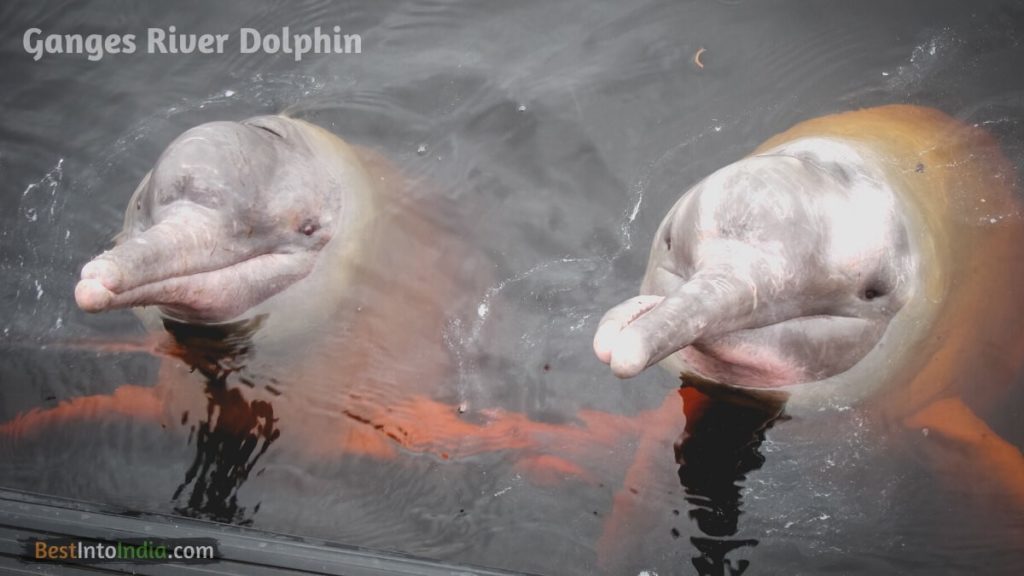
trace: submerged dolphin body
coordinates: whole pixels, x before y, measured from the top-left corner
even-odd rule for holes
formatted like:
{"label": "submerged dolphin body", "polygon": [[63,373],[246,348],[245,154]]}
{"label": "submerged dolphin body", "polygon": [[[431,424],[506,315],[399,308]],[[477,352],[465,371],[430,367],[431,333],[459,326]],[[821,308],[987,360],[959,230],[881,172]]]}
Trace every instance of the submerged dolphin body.
{"label": "submerged dolphin body", "polygon": [[[485,452],[515,451],[517,467],[540,479],[588,476],[588,472],[567,457],[595,446],[613,447],[639,429],[625,416],[582,411],[573,425],[556,425],[533,421],[523,414],[494,410],[466,411],[450,400],[455,367],[443,337],[446,326],[480,290],[483,266],[440,210],[432,210],[410,194],[410,185],[374,152],[359,149],[309,122],[281,116],[262,116],[239,122],[213,122],[190,129],[171,143],[139,185],[126,209],[124,228],[113,247],[85,265],[75,291],[76,302],[88,312],[133,308],[161,341],[152,349],[165,357],[156,387],[125,385],[109,395],[72,398],[49,410],[32,410],[0,426],[0,435],[29,436],[61,422],[91,420],[116,415],[168,424],[209,413],[205,426],[233,430],[317,459],[352,455],[391,458],[403,450],[448,459]],[[558,456],[549,450],[552,437],[558,437]]]}
{"label": "submerged dolphin body", "polygon": [[[612,451],[638,446],[624,483],[630,488],[675,481],[665,462],[682,425],[675,391],[657,411],[630,417],[582,410],[570,425],[543,424],[514,413],[495,411],[465,419],[454,404],[438,400],[438,385],[453,373],[441,332],[479,268],[445,223],[399,193],[406,185],[379,159],[306,122],[274,116],[200,126],[172,143],[133,196],[117,246],[85,266],[75,294],[80,307],[93,312],[140,306],[150,326],[246,326],[244,361],[204,352],[206,345],[186,338],[163,365],[157,387],[125,385],[109,395],[73,398],[49,410],[32,410],[0,426],[5,437],[31,436],[51,425],[115,414],[147,422],[173,422],[183,414],[213,413],[213,406],[250,406],[250,411],[218,409],[219,423],[247,434],[255,421],[260,437],[319,459],[358,454],[390,459],[402,450],[445,458],[510,449],[533,478],[587,478],[587,464],[601,465]],[[608,313],[595,340],[596,352],[621,376],[631,375],[658,361],[710,394],[734,390],[756,398],[788,396],[787,410],[872,399],[912,426],[930,426],[936,434],[965,439],[1000,478],[1013,478],[1016,460],[955,397],[957,385],[975,380],[1004,384],[1020,368],[1021,307],[1015,305],[1024,247],[1011,170],[988,136],[928,109],[887,107],[811,120],[766,142],[746,163],[707,180],[706,209],[689,212],[705,195],[684,195],[659,230],[641,296]],[[610,556],[642,529],[631,513],[632,491],[616,496],[599,551]],[[823,184],[836,188],[818,205],[793,195],[787,211],[772,208],[788,192],[771,187],[780,181],[809,184],[789,192],[811,195]],[[759,204],[745,210],[742,190],[729,184],[746,182],[764,193]],[[786,246],[786,238],[828,240],[829,258],[816,258],[817,242]],[[844,218],[875,211],[880,218],[843,229]],[[812,217],[798,236],[787,216]],[[194,387],[194,368],[209,380],[205,392]],[[995,358],[977,352],[990,341],[1002,352]],[[853,194],[874,182],[886,184],[860,199]],[[793,275],[795,260],[808,265],[813,274]],[[783,237],[772,246],[757,243],[775,232]],[[709,251],[698,250],[703,239],[717,240]]]}
{"label": "submerged dolphin body", "polygon": [[[595,352],[620,377],[631,377],[657,361],[673,373],[683,373],[708,386],[720,385],[752,393],[783,392],[790,412],[805,406],[848,405],[880,393],[914,397],[917,406],[966,380],[985,381],[1013,374],[1024,355],[1024,309],[1019,300],[1024,283],[1024,223],[1016,193],[1014,169],[988,135],[932,109],[909,106],[887,106],[808,120],[768,140],[747,157],[712,174],[680,198],[658,228],[640,295],[608,311],[594,339]],[[1006,353],[994,360],[983,353],[991,344]]]}
{"label": "submerged dolphin body", "polygon": [[[695,440],[679,433],[704,415],[707,402],[736,402],[761,407],[769,424],[782,411],[797,416],[860,405],[865,413],[927,435],[925,450],[939,469],[969,470],[1010,499],[1016,507],[1024,507],[1024,459],[1019,448],[1000,438],[974,411],[990,409],[993,399],[1019,381],[1024,357],[1024,224],[1014,168],[988,134],[933,109],[895,104],[805,120],[764,142],[752,154],[712,174],[683,195],[664,218],[655,235],[639,296],[614,307],[602,318],[594,339],[595,354],[619,377],[630,378],[656,363],[683,380],[683,403],[674,391],[651,418],[625,482],[631,489],[661,494],[678,487],[667,461]],[[629,552],[620,546],[627,534],[647,533],[658,514],[628,492],[617,494],[599,549],[605,566],[621,566]],[[691,470],[701,462],[679,462]]]}

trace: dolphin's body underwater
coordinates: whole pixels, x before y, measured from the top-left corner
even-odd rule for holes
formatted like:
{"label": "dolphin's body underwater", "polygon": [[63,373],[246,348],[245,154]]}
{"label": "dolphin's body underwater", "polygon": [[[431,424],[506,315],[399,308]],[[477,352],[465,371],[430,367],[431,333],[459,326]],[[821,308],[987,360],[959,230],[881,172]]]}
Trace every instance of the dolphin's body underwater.
{"label": "dolphin's body underwater", "polygon": [[918,407],[969,382],[1006,382],[1018,373],[1024,354],[1024,226],[1013,168],[990,136],[932,109],[910,106],[886,106],[811,119],[767,140],[749,156],[710,175],[681,197],[658,228],[639,296],[607,312],[594,339],[595,352],[618,376],[629,377],[658,362],[672,373],[686,375],[708,387],[726,387],[751,393],[782,393],[791,412],[806,407],[845,406],[880,396]]}
{"label": "dolphin's body underwater", "polygon": [[[593,341],[596,356],[620,377],[629,378],[657,363],[683,382],[682,394],[672,393],[650,419],[624,484],[647,493],[664,493],[679,487],[667,459],[693,439],[679,433],[696,428],[709,402],[727,402],[762,408],[768,426],[782,411],[796,417],[822,417],[855,407],[894,430],[906,429],[925,439],[923,450],[940,471],[968,472],[950,480],[993,487],[1018,510],[1024,508],[1024,460],[1020,448],[999,437],[976,412],[989,412],[1010,386],[1019,385],[1024,364],[1024,224],[1015,169],[988,134],[928,107],[892,105],[820,117],[800,123],[766,141],[746,157],[715,172],[687,191],[669,211],[655,234],[640,294],[610,309],[601,320]],[[605,566],[620,566],[629,552],[621,547],[628,535],[647,533],[656,515],[631,493],[617,494],[599,547]],[[701,462],[678,462],[693,471]]]}

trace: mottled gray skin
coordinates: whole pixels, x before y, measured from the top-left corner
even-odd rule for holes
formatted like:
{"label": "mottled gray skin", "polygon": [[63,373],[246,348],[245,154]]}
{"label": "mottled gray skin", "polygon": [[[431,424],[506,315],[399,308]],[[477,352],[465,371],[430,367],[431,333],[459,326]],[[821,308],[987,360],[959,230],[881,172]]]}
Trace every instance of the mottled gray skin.
{"label": "mottled gray skin", "polygon": [[640,295],[612,308],[602,319],[594,340],[595,353],[618,377],[631,378],[658,361],[675,373],[689,373],[734,387],[777,388],[826,379],[854,367],[876,345],[913,290],[917,277],[900,200],[887,184],[876,158],[865,157],[866,151],[834,139],[803,138],[748,157],[715,172],[686,193],[667,214],[655,237]]}
{"label": "mottled gray skin", "polygon": [[93,312],[132,307],[157,307],[161,316],[189,323],[220,323],[251,317],[283,303],[291,315],[322,312],[339,290],[353,246],[341,238],[359,238],[360,227],[365,225],[372,197],[369,179],[352,149],[334,135],[305,122],[280,116],[260,116],[241,122],[212,122],[188,130],[170,144],[135,192],[127,208],[124,227],[114,247],[85,265],[74,294],[81,309]]}

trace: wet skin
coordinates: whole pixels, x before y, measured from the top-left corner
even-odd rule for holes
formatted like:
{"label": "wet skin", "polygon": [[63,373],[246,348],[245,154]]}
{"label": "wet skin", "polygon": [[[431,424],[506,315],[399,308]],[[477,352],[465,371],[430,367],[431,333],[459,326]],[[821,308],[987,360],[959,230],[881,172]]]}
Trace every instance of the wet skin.
{"label": "wet skin", "polygon": [[172,142],[140,185],[127,206],[124,229],[115,248],[100,255],[84,266],[74,295],[82,310],[97,312],[130,307],[157,306],[163,316],[185,322],[218,323],[258,314],[267,300],[308,278],[319,263],[333,257],[346,237],[359,237],[358,220],[366,210],[368,177],[350,148],[328,137],[318,128],[298,120],[266,115],[241,122],[213,122],[189,130]]}
{"label": "wet skin", "polygon": [[[709,391],[789,398],[787,408],[874,399],[914,426],[927,421],[942,436],[944,416],[960,408],[933,402],[966,376],[1013,374],[1024,351],[1020,345],[1020,309],[1008,305],[1020,284],[1020,219],[980,227],[957,219],[963,199],[936,205],[919,191],[926,190],[988,190],[986,209],[1000,216],[1016,214],[987,139],[952,127],[948,118],[919,108],[890,107],[813,120],[767,142],[754,155],[706,179],[671,210],[655,237],[641,296],[614,308],[601,322],[593,345],[615,373],[624,377],[659,362]],[[307,404],[274,407],[280,421],[277,443],[322,458],[356,454],[394,458],[402,450],[446,457],[513,449],[532,478],[588,478],[609,451],[637,445],[634,463],[627,472],[627,485],[673,480],[671,445],[684,426],[674,391],[659,410],[632,417],[581,411],[570,426],[533,422],[521,414],[492,411],[470,420],[433,396],[453,369],[441,339],[443,325],[467,280],[457,238],[377,184],[391,176],[379,176],[372,160],[320,128],[280,116],[198,126],[169,145],[126,208],[125,228],[113,248],[84,267],[74,296],[85,311],[134,308],[161,334],[160,318],[206,326],[261,318],[262,326],[252,338],[266,365],[290,358],[281,370],[298,384],[321,386],[315,412]],[[157,388],[124,386],[113,395],[75,398],[52,410],[29,412],[0,428],[11,437],[106,413],[153,421],[203,412],[207,401],[176,384],[189,368],[174,360],[166,362]],[[629,493],[618,495],[608,521],[606,536],[637,524],[629,519]],[[978,363],[976,340],[998,339],[1007,351],[1006,363]],[[274,355],[277,343],[305,337],[303,360]],[[960,435],[991,457],[991,437],[976,427]],[[989,458],[999,477],[1013,477],[1013,458]],[[991,264],[971,272],[972,283],[953,283],[967,262]],[[354,375],[354,386],[338,396],[338,375]]]}
{"label": "wet skin", "polygon": [[[767,410],[784,404],[786,413],[807,416],[859,405],[865,415],[930,438],[926,452],[937,468],[971,470],[973,476],[950,480],[970,486],[980,474],[1018,507],[1024,508],[1024,459],[1019,448],[1000,438],[974,411],[991,411],[1024,368],[1024,309],[1019,296],[1024,287],[1024,225],[1014,170],[990,136],[932,109],[909,106],[885,106],[808,120],[768,140],[747,157],[716,171],[680,197],[656,231],[639,295],[611,308],[601,320],[592,343],[597,356],[617,377],[631,378],[657,363],[713,400],[761,405]],[[626,481],[658,492],[672,488],[653,453],[668,450],[683,425],[676,398],[669,398],[642,441]],[[609,525],[644,530],[652,513],[630,498],[617,498]],[[610,530],[604,540],[613,550],[622,530]],[[700,408],[683,404],[687,418],[699,417]]]}
{"label": "wet skin", "polygon": [[[87,421],[113,415],[167,424],[212,411],[212,399],[232,396],[231,406],[259,406],[261,415],[273,409],[274,448],[318,459],[360,454],[390,459],[405,451],[452,459],[485,452],[515,452],[515,466],[540,482],[592,478],[588,465],[600,467],[602,456],[639,432],[637,422],[622,416],[581,410],[573,423],[555,426],[502,410],[463,410],[442,400],[455,369],[442,337],[445,324],[482,285],[474,254],[429,207],[409,198],[406,182],[377,153],[354,148],[316,125],[280,116],[263,116],[239,122],[212,122],[187,131],[169,145],[132,195],[116,245],[84,265],[74,295],[81,309],[95,313],[132,308],[152,330],[156,343],[149,348],[165,359],[156,387],[124,385],[111,395],[73,398],[50,410],[34,410],[0,426],[0,434],[30,437],[62,422]],[[164,329],[170,325],[213,329],[235,339],[234,326],[246,326],[246,341],[225,355],[222,342],[182,338]],[[223,411],[215,425],[248,436],[252,420],[243,409]]]}
{"label": "wet skin", "polygon": [[593,343],[598,356],[620,377],[634,376],[649,366],[670,356],[672,364],[689,365],[706,378],[745,387],[773,387],[819,380],[844,371],[861,359],[877,342],[914,287],[916,261],[911,252],[896,193],[885,182],[884,175],[859,154],[855,147],[840,142],[809,138],[790,142],[739,161],[712,174],[683,196],[669,212],[657,233],[641,295],[607,312]]}
{"label": "wet skin", "polygon": [[[881,395],[914,396],[916,406],[949,391],[958,379],[1007,381],[975,357],[985,342],[997,342],[1006,351],[998,369],[1020,366],[1024,344],[1020,328],[1024,315],[1015,295],[1024,284],[1022,239],[1024,230],[1013,168],[987,134],[931,109],[909,106],[887,106],[812,119],[768,140],[751,155],[712,174],[681,197],[665,217],[654,238],[640,295],[610,309],[601,321],[594,338],[595,353],[617,376],[628,378],[659,362],[672,373],[685,373],[711,386],[755,394],[768,390],[788,396],[790,405],[854,404]],[[942,366],[943,376],[932,377],[929,366]]]}

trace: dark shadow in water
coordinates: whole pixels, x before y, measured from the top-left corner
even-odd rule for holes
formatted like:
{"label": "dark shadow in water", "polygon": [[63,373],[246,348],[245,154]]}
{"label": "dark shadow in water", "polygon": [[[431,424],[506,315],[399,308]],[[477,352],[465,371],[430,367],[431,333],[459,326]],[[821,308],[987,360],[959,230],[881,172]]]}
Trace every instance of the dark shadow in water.
{"label": "dark shadow in water", "polygon": [[683,379],[684,411],[686,415],[685,430],[675,447],[676,460],[679,464],[678,474],[689,508],[688,514],[704,535],[691,537],[690,541],[697,551],[691,562],[701,576],[742,575],[750,566],[749,560],[727,558],[732,552],[757,545],[759,540],[733,538],[739,532],[739,520],[742,513],[742,482],[749,473],[760,468],[765,461],[760,449],[766,431],[783,416],[783,402],[779,398],[753,401],[739,397],[713,398],[699,391]]}
{"label": "dark shadow in water", "polygon": [[[177,513],[185,516],[241,525],[251,524],[259,504],[250,513],[238,504],[237,493],[261,457],[280,434],[271,403],[261,400],[246,400],[241,388],[227,384],[229,376],[243,371],[252,336],[262,323],[262,317],[242,323],[213,326],[197,326],[165,321],[165,326],[174,338],[170,353],[204,376],[207,407],[205,417],[192,426],[189,443],[195,438],[196,455],[183,480],[175,492],[172,499],[179,502],[184,492],[191,487],[184,504],[174,507]],[[189,417],[186,411],[182,416],[182,425],[186,424]],[[242,384],[254,386],[249,380],[239,377]]]}

